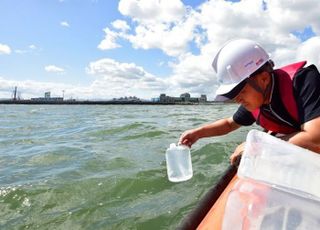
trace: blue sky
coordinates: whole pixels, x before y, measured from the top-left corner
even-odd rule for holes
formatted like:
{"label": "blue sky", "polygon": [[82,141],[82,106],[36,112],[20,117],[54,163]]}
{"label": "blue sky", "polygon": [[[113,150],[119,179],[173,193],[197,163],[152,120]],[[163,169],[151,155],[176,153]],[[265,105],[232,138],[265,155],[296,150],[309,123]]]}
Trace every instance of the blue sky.
{"label": "blue sky", "polygon": [[[71,83],[77,80],[81,83],[87,83],[90,81],[84,72],[84,68],[89,61],[100,58],[105,55],[105,52],[98,50],[97,46],[103,37],[103,28],[112,21],[120,17],[117,8],[117,1],[45,1],[38,0],[22,1],[5,0],[7,1],[1,1],[0,14],[0,32],[1,42],[10,44],[14,50],[21,50],[27,53],[22,55],[13,53],[11,59],[5,59],[1,60],[1,64],[2,73],[6,75],[11,75],[16,79],[23,80],[36,77],[40,80],[51,81],[55,77],[59,79],[64,78],[65,81]],[[68,70],[68,76],[63,75],[59,76],[53,76],[45,71],[43,67],[52,63]],[[67,22],[69,26],[62,26],[61,22]],[[35,46],[35,49],[30,49],[31,44]]]}
{"label": "blue sky", "polygon": [[60,96],[64,90],[66,98],[97,99],[107,99],[124,96],[136,96],[147,99],[157,96],[161,93],[176,96],[187,91],[194,95],[206,94],[213,99],[218,84],[210,65],[215,53],[224,42],[235,37],[246,37],[256,40],[268,49],[277,63],[282,64],[302,58],[319,65],[320,42],[319,33],[320,27],[317,13],[320,3],[316,0],[308,0],[300,5],[294,1],[280,1],[276,3],[267,0],[263,1],[250,0],[236,1],[213,0],[209,1],[175,0],[108,0],[46,0],[0,0],[0,98],[10,98],[14,86],[18,86],[21,96],[26,98],[43,96],[44,91],[51,91],[53,96]]}

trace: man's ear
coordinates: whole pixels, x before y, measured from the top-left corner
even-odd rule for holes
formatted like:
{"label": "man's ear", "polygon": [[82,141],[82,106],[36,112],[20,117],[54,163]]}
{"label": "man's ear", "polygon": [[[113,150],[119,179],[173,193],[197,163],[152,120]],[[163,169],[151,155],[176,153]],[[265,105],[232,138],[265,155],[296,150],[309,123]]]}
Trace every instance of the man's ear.
{"label": "man's ear", "polygon": [[262,72],[259,76],[259,83],[264,87],[266,87],[271,81],[271,76],[269,72],[266,71]]}

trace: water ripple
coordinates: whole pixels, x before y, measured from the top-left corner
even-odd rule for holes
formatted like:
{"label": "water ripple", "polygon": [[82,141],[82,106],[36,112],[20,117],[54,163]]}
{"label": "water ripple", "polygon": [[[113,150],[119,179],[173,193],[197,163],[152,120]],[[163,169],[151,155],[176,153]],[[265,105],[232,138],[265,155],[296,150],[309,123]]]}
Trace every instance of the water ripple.
{"label": "water ripple", "polygon": [[229,136],[205,139],[198,142],[191,148],[194,174],[192,179],[183,183],[172,183],[168,181],[166,173],[165,152],[170,143],[178,141],[180,135],[184,131],[232,114],[236,107],[232,105],[224,106],[150,106],[114,105],[106,106],[62,105],[58,106],[52,105],[0,105],[0,146],[1,150],[0,159],[0,228],[7,229],[146,229],[175,229],[183,217],[196,205],[198,200],[215,182],[229,163],[229,157],[236,145],[243,141],[247,130],[240,130]]}

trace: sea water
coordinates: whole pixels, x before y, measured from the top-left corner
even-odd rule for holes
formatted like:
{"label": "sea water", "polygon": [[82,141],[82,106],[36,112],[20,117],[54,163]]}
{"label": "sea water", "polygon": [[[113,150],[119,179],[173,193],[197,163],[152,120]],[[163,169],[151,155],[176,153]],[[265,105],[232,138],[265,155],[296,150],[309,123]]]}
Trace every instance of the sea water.
{"label": "sea water", "polygon": [[183,218],[196,206],[198,201],[217,180],[229,164],[229,156],[237,145],[246,139],[247,128],[242,128],[227,136],[202,139],[192,146],[191,153],[194,173],[192,179],[182,183],[172,183],[168,181],[166,173],[165,152],[170,143],[177,142],[182,132],[233,114],[238,106],[231,104],[225,105],[217,104],[215,105],[157,106],[135,105],[0,105],[0,229],[144,229],[175,229]]}

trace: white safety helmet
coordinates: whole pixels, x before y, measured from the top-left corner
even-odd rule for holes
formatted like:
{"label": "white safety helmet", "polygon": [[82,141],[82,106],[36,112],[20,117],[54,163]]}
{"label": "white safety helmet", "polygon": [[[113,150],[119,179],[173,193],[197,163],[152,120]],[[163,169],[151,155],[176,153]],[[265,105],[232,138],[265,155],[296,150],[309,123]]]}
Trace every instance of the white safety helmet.
{"label": "white safety helmet", "polygon": [[256,42],[248,39],[236,39],[228,42],[222,47],[216,55],[213,61],[212,65],[214,69],[217,74],[217,78],[221,85],[216,92],[216,101],[224,101],[229,99],[228,94],[239,85],[243,85],[244,87],[244,82],[248,77],[262,66],[269,60],[269,56],[265,50]]}

